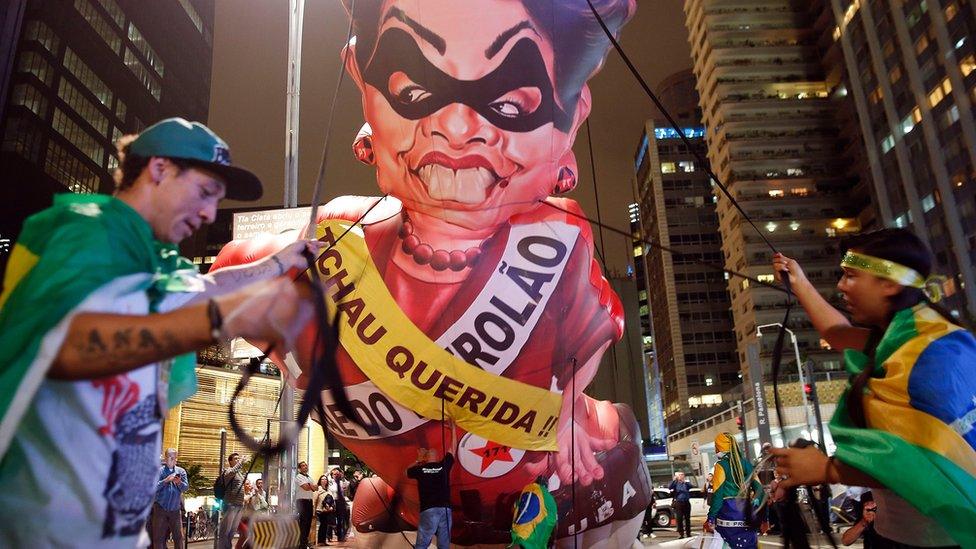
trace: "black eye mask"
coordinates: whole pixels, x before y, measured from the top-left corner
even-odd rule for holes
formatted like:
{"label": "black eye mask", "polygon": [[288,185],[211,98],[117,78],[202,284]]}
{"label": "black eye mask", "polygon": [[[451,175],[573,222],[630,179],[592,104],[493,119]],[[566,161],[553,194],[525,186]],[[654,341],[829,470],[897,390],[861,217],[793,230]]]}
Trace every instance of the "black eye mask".
{"label": "black eye mask", "polygon": [[[428,61],[412,37],[402,29],[391,29],[383,35],[364,74],[364,80],[383,94],[392,108],[402,117],[412,120],[424,118],[453,103],[461,103],[470,107],[495,126],[503,130],[515,132],[528,132],[552,122],[558,130],[569,133],[574,118],[555,104],[553,89],[540,52],[535,43],[528,39],[522,39],[515,45],[501,64],[489,74],[477,80],[470,81],[458,80],[446,74]],[[509,116],[499,112],[491,106],[506,94],[520,88],[537,88],[541,95],[540,105],[533,111]],[[423,97],[414,100],[393,94],[389,88],[390,76],[397,72],[402,72],[419,87]]]}

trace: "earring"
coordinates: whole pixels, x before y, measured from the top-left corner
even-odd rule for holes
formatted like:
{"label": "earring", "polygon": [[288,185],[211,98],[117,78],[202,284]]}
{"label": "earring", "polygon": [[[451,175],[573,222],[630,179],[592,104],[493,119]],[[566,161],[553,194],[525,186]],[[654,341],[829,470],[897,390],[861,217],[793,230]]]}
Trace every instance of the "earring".
{"label": "earring", "polygon": [[355,141],[353,145],[353,151],[357,160],[367,165],[373,165],[375,161],[371,138],[369,135],[364,135]]}
{"label": "earring", "polygon": [[567,166],[562,166],[559,170],[556,183],[551,194],[557,195],[566,193],[574,189],[577,184],[577,179],[575,174],[572,169]]}

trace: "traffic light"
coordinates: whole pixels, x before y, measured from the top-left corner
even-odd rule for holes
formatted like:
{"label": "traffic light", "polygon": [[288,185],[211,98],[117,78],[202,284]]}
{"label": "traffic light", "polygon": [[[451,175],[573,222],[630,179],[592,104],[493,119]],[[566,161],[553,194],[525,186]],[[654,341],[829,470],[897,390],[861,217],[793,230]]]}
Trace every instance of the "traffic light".
{"label": "traffic light", "polygon": [[810,383],[805,383],[803,387],[804,392],[809,399],[813,396],[814,389],[812,384]]}
{"label": "traffic light", "polygon": [[739,429],[741,429],[743,425],[743,420],[741,416],[737,416],[735,419],[736,424]]}

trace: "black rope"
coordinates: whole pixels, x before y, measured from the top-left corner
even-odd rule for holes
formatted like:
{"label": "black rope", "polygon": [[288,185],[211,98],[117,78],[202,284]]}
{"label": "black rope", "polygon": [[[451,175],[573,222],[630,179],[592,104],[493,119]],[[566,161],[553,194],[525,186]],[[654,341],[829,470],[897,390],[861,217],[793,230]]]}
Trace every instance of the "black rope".
{"label": "black rope", "polygon": [[732,195],[726,186],[710,168],[710,163],[698,152],[696,147],[684,133],[679,125],[650,88],[644,79],[626,54],[594,6],[591,0],[586,0],[590,10],[615,49],[643,90],[659,110],[665,117],[681,139],[702,166],[706,173],[714,182],[748,223],[752,226],[769,248],[776,252],[776,248],[756,225]]}
{"label": "black rope", "polygon": [[[648,238],[636,237],[631,232],[627,232],[609,225],[606,225],[596,220],[579,213],[570,210],[557,205],[542,198],[539,202],[549,207],[560,211],[598,226],[607,230],[641,242],[652,247],[669,253],[673,255],[682,255],[682,252],[661,244]],[[789,293],[786,289],[767,282],[762,281],[756,278],[732,269],[713,263],[702,260],[690,259],[695,264],[702,266],[750,281],[758,285],[766,287],[780,292]]]}

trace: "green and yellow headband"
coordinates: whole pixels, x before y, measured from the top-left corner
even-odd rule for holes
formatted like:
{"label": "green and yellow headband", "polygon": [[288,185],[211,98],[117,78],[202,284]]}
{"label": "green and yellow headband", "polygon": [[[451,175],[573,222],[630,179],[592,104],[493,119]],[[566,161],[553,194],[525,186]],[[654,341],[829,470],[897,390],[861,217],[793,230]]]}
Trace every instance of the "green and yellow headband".
{"label": "green and yellow headband", "polygon": [[943,296],[943,285],[945,277],[934,275],[926,278],[913,269],[892,261],[848,250],[842,259],[840,266],[859,270],[897,283],[901,285],[919,289],[933,302],[939,301]]}

